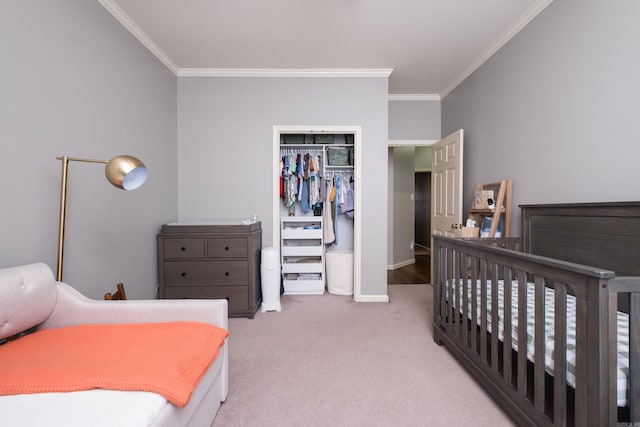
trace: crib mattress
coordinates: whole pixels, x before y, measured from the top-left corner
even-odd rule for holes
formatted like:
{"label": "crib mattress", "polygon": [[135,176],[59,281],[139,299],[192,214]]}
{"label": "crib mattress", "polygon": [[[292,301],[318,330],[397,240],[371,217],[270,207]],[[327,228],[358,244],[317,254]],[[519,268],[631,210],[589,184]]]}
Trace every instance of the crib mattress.
{"label": "crib mattress", "polygon": [[[629,317],[627,313],[617,312],[617,340],[618,346],[617,355],[617,405],[623,408],[628,402],[629,346]],[[576,335],[576,300],[574,296],[567,295],[567,308],[566,312],[567,332],[566,352],[567,368],[567,382],[570,386],[575,387],[575,373],[576,353],[575,349]],[[554,372],[554,311],[555,301],[553,289],[545,287],[545,369],[551,376]],[[526,340],[527,358],[533,362],[535,354],[535,283],[527,283],[527,335]],[[511,316],[511,328],[512,346],[514,350],[518,350],[518,283],[515,279],[511,284],[512,305]],[[500,280],[497,285],[498,293],[498,334],[500,341],[504,340],[504,281]],[[487,280],[486,285],[487,311],[487,331],[492,332],[491,306],[492,300],[491,296],[492,290],[491,281]],[[477,313],[476,318],[479,325],[481,320],[481,281],[477,280],[476,289]],[[469,279],[467,283],[468,313],[472,310],[471,295],[473,282]],[[462,307],[462,292],[459,296],[458,306]]]}

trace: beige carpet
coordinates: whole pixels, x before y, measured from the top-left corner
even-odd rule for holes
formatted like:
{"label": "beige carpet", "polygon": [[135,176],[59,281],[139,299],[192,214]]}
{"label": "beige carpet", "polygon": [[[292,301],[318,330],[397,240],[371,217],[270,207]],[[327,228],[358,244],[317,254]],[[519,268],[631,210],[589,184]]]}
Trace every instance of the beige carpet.
{"label": "beige carpet", "polygon": [[428,285],[397,285],[388,287],[390,303],[356,303],[349,297],[326,294],[322,296],[281,296],[282,312],[257,313],[255,319],[230,319],[230,394],[214,421],[215,426],[512,426],[512,422],[493,401],[458,364],[445,348],[436,345],[432,339],[432,287]]}

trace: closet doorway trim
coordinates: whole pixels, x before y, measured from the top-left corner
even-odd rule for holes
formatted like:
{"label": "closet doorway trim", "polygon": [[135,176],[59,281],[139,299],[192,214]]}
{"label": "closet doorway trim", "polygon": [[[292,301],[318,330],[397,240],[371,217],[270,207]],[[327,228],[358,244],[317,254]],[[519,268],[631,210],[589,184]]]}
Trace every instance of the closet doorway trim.
{"label": "closet doorway trim", "polygon": [[314,133],[345,134],[349,133],[354,135],[354,148],[355,152],[354,167],[354,207],[355,211],[354,220],[354,289],[353,297],[355,301],[367,301],[371,300],[362,296],[361,281],[361,214],[362,210],[361,195],[361,172],[360,168],[361,160],[361,126],[294,126],[274,125],[273,130],[273,156],[272,160],[273,176],[272,190],[273,196],[272,204],[273,208],[273,246],[280,248],[280,209],[279,186],[279,175],[278,166],[280,162],[280,134]]}

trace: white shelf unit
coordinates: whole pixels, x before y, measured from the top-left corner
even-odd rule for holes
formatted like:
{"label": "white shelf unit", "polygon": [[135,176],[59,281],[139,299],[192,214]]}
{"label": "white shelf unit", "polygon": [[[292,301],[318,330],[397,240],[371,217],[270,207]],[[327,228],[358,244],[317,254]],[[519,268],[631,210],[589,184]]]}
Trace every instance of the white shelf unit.
{"label": "white shelf unit", "polygon": [[[306,150],[321,150],[322,152],[323,166],[325,170],[329,170],[340,171],[338,170],[350,171],[354,170],[353,160],[354,154],[354,144],[283,144],[279,146],[281,154],[286,152],[288,150],[296,150],[303,152]],[[329,152],[331,149],[344,150],[348,160],[347,164],[331,164],[329,157]]]}
{"label": "white shelf unit", "polygon": [[292,216],[281,218],[281,262],[284,290],[284,294],[323,294],[325,289],[325,265],[322,216]]}

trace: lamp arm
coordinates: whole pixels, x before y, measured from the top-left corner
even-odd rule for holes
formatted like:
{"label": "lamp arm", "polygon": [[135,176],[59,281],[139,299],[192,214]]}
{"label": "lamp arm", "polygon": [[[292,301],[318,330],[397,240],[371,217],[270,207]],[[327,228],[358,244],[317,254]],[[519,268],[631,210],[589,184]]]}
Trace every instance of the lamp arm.
{"label": "lamp arm", "polygon": [[104,160],[81,158],[64,156],[55,158],[62,161],[61,186],[59,216],[59,222],[58,245],[57,256],[56,281],[62,281],[62,273],[64,250],[64,238],[66,215],[67,175],[68,177],[68,162],[73,161],[105,164],[109,161]]}
{"label": "lamp arm", "polygon": [[140,160],[134,157],[125,155],[121,155],[115,157],[108,161],[95,159],[81,158],[65,156],[57,157],[62,163],[59,221],[58,246],[56,277],[56,281],[62,281],[62,273],[64,249],[64,238],[66,213],[67,195],[67,187],[68,165],[70,161],[106,164],[105,171],[105,175],[108,181],[117,188],[127,190],[132,190],[138,188],[145,180],[147,176],[146,168]]}
{"label": "lamp arm", "polygon": [[66,210],[67,177],[69,158],[65,156],[56,158],[62,161],[61,189],[60,196],[59,225],[57,259],[56,278],[57,282],[62,280],[63,249],[64,243],[65,216]]}
{"label": "lamp arm", "polygon": [[81,158],[65,156],[60,156],[62,157],[56,157],[56,159],[63,161],[63,163],[71,161],[87,162],[94,163],[100,163],[105,164],[109,162],[107,160],[91,159],[85,158]]}

